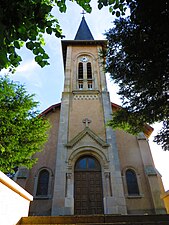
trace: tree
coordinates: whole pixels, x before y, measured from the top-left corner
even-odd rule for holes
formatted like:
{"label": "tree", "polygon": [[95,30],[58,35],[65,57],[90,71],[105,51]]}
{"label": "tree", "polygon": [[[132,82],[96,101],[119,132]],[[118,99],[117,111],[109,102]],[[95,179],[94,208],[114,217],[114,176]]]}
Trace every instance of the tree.
{"label": "tree", "polygon": [[[49,56],[45,51],[43,47],[45,45],[44,38],[43,39],[44,34],[50,34],[54,33],[57,38],[62,38],[62,31],[59,24],[58,20],[52,15],[52,11],[53,7],[57,6],[61,12],[66,12],[66,0],[22,0],[24,1],[16,0],[1,0],[0,3],[0,62],[0,70],[4,68],[9,68],[10,71],[14,72],[16,67],[19,65],[22,60],[18,50],[26,44],[27,49],[31,50],[35,56],[35,61],[42,67],[49,65],[48,60]],[[118,6],[123,14],[125,9],[125,4],[119,2],[125,2],[121,0],[98,0],[98,6],[100,10],[104,6],[110,5],[110,11],[117,14],[118,17],[120,13]],[[81,6],[86,12],[90,13],[92,9],[90,5],[90,0],[75,0],[75,2]],[[115,9],[112,8],[113,5]]]}
{"label": "tree", "polygon": [[106,71],[110,73],[112,78],[119,86],[119,94],[121,97],[123,103],[123,107],[114,114],[112,119],[108,124],[114,128],[118,128],[123,129],[132,134],[136,134],[144,130],[145,123],[153,124],[155,122],[163,122],[163,126],[161,130],[154,140],[157,144],[161,144],[164,150],[169,150],[169,120],[168,122],[169,109],[168,104],[169,84],[168,80],[169,76],[169,41],[168,37],[169,29],[168,23],[169,19],[169,12],[167,8],[167,1],[163,0],[159,2],[151,0],[147,1],[134,0],[127,3],[132,13],[126,18],[120,18],[115,20],[113,28],[106,32],[106,36],[108,40],[107,62]]}
{"label": "tree", "polygon": [[[60,12],[66,12],[66,7],[65,0],[58,1],[52,0],[29,0],[25,1],[15,0],[1,0],[0,5],[0,31],[1,29],[0,38],[0,50],[1,54],[0,59],[0,69],[5,68],[10,68],[14,72],[14,68],[18,66],[22,59],[17,52],[17,49],[20,49],[26,42],[26,47],[34,53],[35,57],[35,61],[42,67],[49,64],[47,60],[49,57],[46,53],[43,48],[44,43],[43,34],[50,34],[54,33],[56,37],[62,37],[62,32],[57,19],[53,16],[51,12],[53,7],[56,5],[59,7]],[[88,11],[91,10],[89,6],[88,1],[82,0],[84,1],[77,2]]]}
{"label": "tree", "polygon": [[0,170],[4,172],[12,172],[16,166],[25,166],[29,168],[35,163],[36,159],[32,157],[35,152],[40,151],[43,145],[47,140],[47,132],[49,128],[49,122],[43,118],[38,116],[38,112],[36,109],[38,103],[33,100],[34,95],[29,95],[26,91],[24,86],[9,80],[9,77],[0,78]]}

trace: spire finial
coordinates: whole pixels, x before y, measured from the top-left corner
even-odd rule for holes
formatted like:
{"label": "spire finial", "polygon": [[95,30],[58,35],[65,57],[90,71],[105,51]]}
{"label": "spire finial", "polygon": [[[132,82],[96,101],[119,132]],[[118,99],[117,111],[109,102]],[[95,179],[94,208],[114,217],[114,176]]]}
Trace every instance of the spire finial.
{"label": "spire finial", "polygon": [[81,13],[83,16],[83,18],[86,13],[85,10],[82,10],[82,13]]}

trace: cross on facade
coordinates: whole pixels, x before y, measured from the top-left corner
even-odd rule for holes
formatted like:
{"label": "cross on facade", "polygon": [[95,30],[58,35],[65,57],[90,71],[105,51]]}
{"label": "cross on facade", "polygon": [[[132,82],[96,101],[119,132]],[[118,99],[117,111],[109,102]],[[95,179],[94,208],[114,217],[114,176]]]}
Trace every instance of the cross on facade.
{"label": "cross on facade", "polygon": [[90,124],[91,122],[92,121],[87,118],[85,118],[85,120],[84,118],[82,122],[85,124],[86,128],[87,127],[89,126],[89,122]]}

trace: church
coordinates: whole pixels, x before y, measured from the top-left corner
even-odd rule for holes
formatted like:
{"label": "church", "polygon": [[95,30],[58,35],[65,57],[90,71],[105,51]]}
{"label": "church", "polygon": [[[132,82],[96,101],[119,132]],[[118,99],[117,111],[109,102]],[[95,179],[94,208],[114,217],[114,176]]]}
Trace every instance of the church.
{"label": "church", "polygon": [[40,114],[49,120],[51,124],[48,140],[42,151],[36,154],[38,160],[31,170],[20,168],[17,177],[17,182],[34,197],[29,214],[34,216],[76,215],[111,214],[118,215],[141,214],[165,214],[166,212],[161,195],[164,191],[160,175],[155,167],[148,142],[148,138],[151,134],[153,130],[149,125],[145,125],[145,131],[137,136],[131,135],[121,130],[113,130],[106,125],[114,111],[118,110],[120,106],[110,102],[103,65],[103,59],[100,55],[100,52],[106,49],[106,40],[94,40],[93,36],[83,16],[74,40],[62,40],[62,49],[64,69],[64,89],[62,95],[61,103],[53,105]]}

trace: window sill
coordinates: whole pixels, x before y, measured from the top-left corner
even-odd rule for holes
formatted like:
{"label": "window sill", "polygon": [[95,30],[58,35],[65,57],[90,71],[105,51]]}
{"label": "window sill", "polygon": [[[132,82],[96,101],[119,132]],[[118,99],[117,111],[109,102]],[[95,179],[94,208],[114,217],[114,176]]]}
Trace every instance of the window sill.
{"label": "window sill", "polygon": [[46,200],[51,199],[51,196],[34,196],[34,200]]}
{"label": "window sill", "polygon": [[127,195],[126,198],[131,199],[139,199],[144,197],[144,195]]}
{"label": "window sill", "polygon": [[84,89],[82,90],[74,90],[73,92],[74,96],[76,94],[98,94],[101,92],[98,90],[93,89],[93,90]]}

